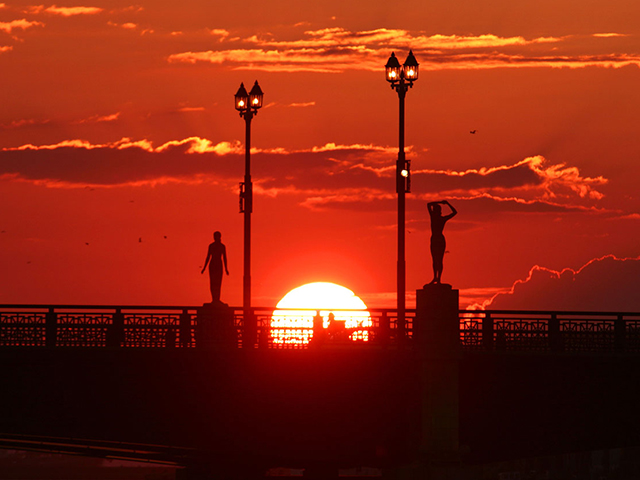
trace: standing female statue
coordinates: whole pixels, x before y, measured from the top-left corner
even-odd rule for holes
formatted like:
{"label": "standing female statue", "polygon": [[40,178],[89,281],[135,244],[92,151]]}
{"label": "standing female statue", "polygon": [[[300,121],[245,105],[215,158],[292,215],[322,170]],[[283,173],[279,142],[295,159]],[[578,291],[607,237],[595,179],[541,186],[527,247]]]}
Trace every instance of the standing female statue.
{"label": "standing female statue", "polygon": [[[456,210],[447,200],[443,201],[430,202],[427,204],[431,220],[431,229],[432,233],[430,246],[433,264],[434,277],[430,284],[440,284],[443,267],[443,259],[446,247],[446,241],[443,232],[444,227],[446,222],[452,218],[457,214]],[[450,208],[451,213],[443,216],[441,205],[446,205]]]}
{"label": "standing female statue", "polygon": [[209,266],[210,288],[213,304],[219,304],[222,280],[223,265],[226,273],[228,276],[226,248],[221,241],[221,233],[217,231],[213,233],[214,242],[209,245],[204,266],[201,273],[204,273],[208,264]]}

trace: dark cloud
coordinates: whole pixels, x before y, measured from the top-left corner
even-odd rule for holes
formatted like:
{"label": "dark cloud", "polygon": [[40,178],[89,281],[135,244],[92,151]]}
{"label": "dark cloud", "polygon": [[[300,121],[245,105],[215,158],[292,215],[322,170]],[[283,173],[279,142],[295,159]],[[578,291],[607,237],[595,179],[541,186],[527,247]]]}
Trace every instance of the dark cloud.
{"label": "dark cloud", "polygon": [[[540,186],[545,179],[532,167],[531,163],[521,163],[486,172],[478,171],[470,171],[457,174],[453,172],[437,171],[418,171],[413,174],[418,191],[428,191],[426,187],[437,185],[437,191],[476,190],[495,188],[517,188],[529,186]],[[429,181],[422,182],[418,181],[425,176],[429,176]]]}
{"label": "dark cloud", "polygon": [[170,147],[158,152],[136,147],[118,149],[110,146],[93,148],[71,147],[64,146],[50,149],[33,149],[4,151],[0,152],[0,174],[16,175],[19,179],[56,183],[86,185],[102,185],[106,186],[151,181],[167,178],[178,180],[186,180],[202,174],[226,177],[239,174],[241,167],[239,154],[218,155],[213,153],[193,154],[186,154],[189,144]]}
{"label": "dark cloud", "polygon": [[[41,146],[28,145],[0,151],[0,175],[25,181],[31,181],[53,186],[104,186],[143,184],[172,181],[182,182],[203,181],[238,181],[244,173],[244,151],[242,145],[223,142],[216,144],[197,136],[154,147],[146,140],[134,142],[126,138],[114,143],[95,145],[79,140],[65,141],[55,145]],[[295,195],[301,204],[311,209],[336,209],[378,212],[395,210],[394,149],[369,145],[327,145],[306,150],[289,152],[283,149],[255,151],[252,155],[252,174],[257,193]],[[511,165],[463,171],[416,170],[412,176],[412,192],[407,198],[407,211],[422,211],[426,201],[443,196],[463,204],[466,211],[481,216],[497,213],[537,213],[598,212],[595,203],[603,196],[597,189],[607,179],[583,177],[577,168],[558,164],[549,164],[542,156],[528,158]]]}
{"label": "dark cloud", "polygon": [[511,293],[499,294],[486,305],[486,309],[524,309],[547,310],[640,312],[640,296],[637,289],[640,284],[640,257],[623,259],[609,255],[591,261],[578,270],[567,269],[560,271],[550,270],[537,266],[532,269],[527,279],[515,282]]}

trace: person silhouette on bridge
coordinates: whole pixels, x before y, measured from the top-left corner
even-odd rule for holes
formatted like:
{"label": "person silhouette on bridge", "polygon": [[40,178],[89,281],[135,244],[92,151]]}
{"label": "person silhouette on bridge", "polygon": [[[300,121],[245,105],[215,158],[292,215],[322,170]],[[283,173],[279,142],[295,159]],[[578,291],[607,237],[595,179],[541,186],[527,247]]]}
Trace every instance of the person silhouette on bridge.
{"label": "person silhouette on bridge", "polygon": [[220,304],[223,264],[226,275],[229,275],[227,264],[226,247],[221,241],[221,232],[217,231],[213,233],[214,242],[209,245],[204,267],[202,269],[201,273],[202,275],[209,264],[210,289],[212,298],[212,304]]}
{"label": "person silhouette on bridge", "polygon": [[[434,277],[430,284],[440,284],[443,267],[443,259],[446,248],[446,241],[443,232],[444,227],[446,222],[452,218],[457,214],[456,210],[447,200],[442,201],[430,202],[427,204],[431,222],[431,229],[432,233],[430,247],[433,265]],[[441,205],[446,205],[450,208],[451,213],[443,216]]]}

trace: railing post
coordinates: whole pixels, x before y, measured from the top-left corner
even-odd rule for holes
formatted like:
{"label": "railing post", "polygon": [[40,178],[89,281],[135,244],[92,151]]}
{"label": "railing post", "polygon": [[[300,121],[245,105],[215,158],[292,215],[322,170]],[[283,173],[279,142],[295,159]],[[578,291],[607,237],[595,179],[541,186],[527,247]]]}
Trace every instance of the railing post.
{"label": "railing post", "polygon": [[320,311],[318,310],[313,318],[313,338],[311,344],[314,348],[320,347],[324,343],[325,339],[325,333],[322,316],[320,315]]}
{"label": "railing post", "polygon": [[120,308],[117,308],[112,317],[112,322],[110,326],[108,326],[106,334],[106,346],[114,348],[121,347],[123,342],[125,338],[124,329],[124,316],[122,313]]}
{"label": "railing post", "polygon": [[401,344],[407,339],[406,336],[406,319],[403,317],[397,316],[396,321],[396,341]]}
{"label": "railing post", "polygon": [[176,328],[172,325],[168,325],[167,328],[165,335],[165,348],[168,348],[172,349],[176,347],[176,339],[177,335]]}
{"label": "railing post", "polygon": [[389,343],[390,331],[390,322],[387,310],[382,312],[379,322],[378,340],[382,345],[386,345]]}
{"label": "railing post", "polygon": [[494,347],[494,320],[489,312],[485,312],[485,316],[482,322],[482,341],[484,349],[489,352],[493,351]]}
{"label": "railing post", "polygon": [[47,313],[45,317],[45,347],[52,348],[56,346],[57,338],[57,315],[52,306]]}
{"label": "railing post", "polygon": [[618,315],[614,323],[614,345],[616,353],[621,353],[625,351],[626,345],[626,323],[624,319],[623,315]]}
{"label": "railing post", "polygon": [[552,313],[550,318],[548,321],[548,333],[550,350],[555,353],[563,351],[563,342],[561,337],[560,326],[560,322],[558,318],[556,313]]}
{"label": "railing post", "polygon": [[242,348],[249,348],[254,349],[257,342],[257,323],[255,314],[252,308],[243,310],[243,321],[242,344]]}
{"label": "railing post", "polygon": [[[263,317],[260,323],[258,330],[258,348],[269,348],[271,328],[270,321],[270,317],[268,318]],[[258,325],[258,319],[256,314],[256,325]]]}
{"label": "railing post", "polygon": [[191,344],[192,340],[192,322],[191,315],[189,314],[187,309],[184,309],[181,314],[179,318],[179,335],[180,345],[183,347],[187,347]]}

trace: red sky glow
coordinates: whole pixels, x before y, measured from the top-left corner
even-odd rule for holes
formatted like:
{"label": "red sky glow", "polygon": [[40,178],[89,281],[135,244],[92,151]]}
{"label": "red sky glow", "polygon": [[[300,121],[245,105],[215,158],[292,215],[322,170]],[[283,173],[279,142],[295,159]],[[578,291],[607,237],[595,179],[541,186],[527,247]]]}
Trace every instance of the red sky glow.
{"label": "red sky glow", "polygon": [[253,305],[273,306],[291,289],[310,282],[332,282],[349,288],[370,307],[395,307],[396,237],[395,161],[398,141],[398,99],[384,78],[384,64],[393,50],[402,62],[411,48],[420,64],[420,76],[406,98],[406,156],[412,160],[411,193],[407,195],[407,305],[415,302],[415,290],[432,279],[427,201],[447,198],[460,212],[447,226],[443,281],[461,290],[462,306],[474,304],[495,308],[640,310],[632,292],[640,282],[640,201],[638,183],[640,176],[640,3],[634,0],[582,3],[566,0],[422,2],[336,1],[301,3],[292,0],[244,1],[240,16],[237,7],[220,1],[128,2],[51,3],[0,2],[0,303],[199,305],[208,300],[208,277],[199,273],[214,230],[220,230],[228,252],[230,276],[223,279],[222,299],[235,307],[242,302],[242,216],[238,210],[238,185],[244,175],[244,123],[233,107],[233,95],[242,81],[249,86],[257,79],[264,92],[264,106],[252,123],[253,231]]}

